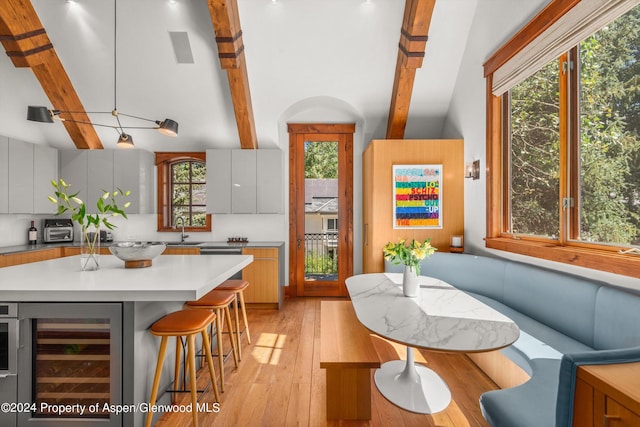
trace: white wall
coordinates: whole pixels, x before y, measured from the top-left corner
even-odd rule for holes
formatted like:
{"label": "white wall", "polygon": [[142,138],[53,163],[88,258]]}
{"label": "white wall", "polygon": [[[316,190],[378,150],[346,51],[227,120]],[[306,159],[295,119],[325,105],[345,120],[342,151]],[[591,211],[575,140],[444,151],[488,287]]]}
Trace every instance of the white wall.
{"label": "white wall", "polygon": [[484,172],[486,165],[486,129],[485,80],[482,66],[487,59],[520,28],[548,4],[550,0],[530,0],[526,2],[515,2],[511,0],[479,0],[452,100],[443,133],[443,138],[463,138],[465,142],[465,163],[480,158],[481,172],[480,181],[465,180],[465,250],[468,252],[509,258],[606,281],[613,284],[640,289],[640,280],[632,278],[509,253],[486,249],[483,240],[486,230],[486,181]]}
{"label": "white wall", "polygon": [[13,214],[0,214],[0,247],[19,245],[26,245],[28,242],[28,230],[31,220],[35,220],[35,225],[38,230],[38,241],[41,242],[43,238],[43,219],[52,217],[52,215]]}

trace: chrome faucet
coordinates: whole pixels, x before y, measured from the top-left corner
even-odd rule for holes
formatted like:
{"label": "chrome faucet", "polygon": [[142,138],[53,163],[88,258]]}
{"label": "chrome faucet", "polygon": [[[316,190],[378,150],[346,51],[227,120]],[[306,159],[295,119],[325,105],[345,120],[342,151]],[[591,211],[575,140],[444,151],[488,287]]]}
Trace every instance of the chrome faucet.
{"label": "chrome faucet", "polygon": [[177,217],[174,224],[174,229],[177,228],[179,220],[181,223],[181,244],[183,244],[185,243],[185,239],[190,236],[185,234],[184,227],[184,218],[180,216],[181,217]]}

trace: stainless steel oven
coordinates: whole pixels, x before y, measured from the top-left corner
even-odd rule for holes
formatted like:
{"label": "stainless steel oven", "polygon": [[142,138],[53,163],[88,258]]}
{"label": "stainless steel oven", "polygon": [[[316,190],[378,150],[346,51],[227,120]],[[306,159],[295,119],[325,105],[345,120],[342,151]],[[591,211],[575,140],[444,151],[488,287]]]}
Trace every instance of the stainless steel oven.
{"label": "stainless steel oven", "polygon": [[[18,359],[17,355],[18,351],[18,303],[0,303],[0,402],[4,405],[17,405],[17,385]],[[3,405],[3,409],[0,413],[0,426],[12,426],[16,425],[16,408],[10,406],[6,408]]]}

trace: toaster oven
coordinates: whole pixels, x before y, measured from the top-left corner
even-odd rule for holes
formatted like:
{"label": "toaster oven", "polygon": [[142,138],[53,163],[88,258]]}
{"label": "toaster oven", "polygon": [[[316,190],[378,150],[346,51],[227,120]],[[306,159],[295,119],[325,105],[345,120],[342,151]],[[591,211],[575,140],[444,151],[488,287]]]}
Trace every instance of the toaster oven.
{"label": "toaster oven", "polygon": [[73,242],[73,225],[71,219],[44,219],[44,242],[48,243]]}

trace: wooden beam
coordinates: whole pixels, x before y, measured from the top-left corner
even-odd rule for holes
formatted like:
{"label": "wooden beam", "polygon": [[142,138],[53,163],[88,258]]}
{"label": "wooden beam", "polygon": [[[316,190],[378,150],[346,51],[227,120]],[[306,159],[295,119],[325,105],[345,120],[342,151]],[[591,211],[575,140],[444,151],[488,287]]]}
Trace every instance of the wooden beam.
{"label": "wooden beam", "polygon": [[239,136],[241,148],[246,149],[257,149],[258,146],[246,65],[242,35],[237,4],[237,0],[207,0],[215,32],[221,68],[226,70],[229,82]]}
{"label": "wooden beam", "polygon": [[[50,100],[54,109],[65,111],[73,111],[77,113],[66,114],[64,118],[80,121],[90,122],[82,104],[71,82],[30,1],[26,0],[2,0],[0,4],[0,41],[15,67],[30,67]],[[64,125],[77,148],[84,149],[102,149],[103,146],[93,126],[65,121]]]}
{"label": "wooden beam", "polygon": [[416,69],[422,66],[431,19],[436,0],[406,0],[403,22],[401,33],[391,102],[386,135],[386,139],[403,139],[412,93]]}

